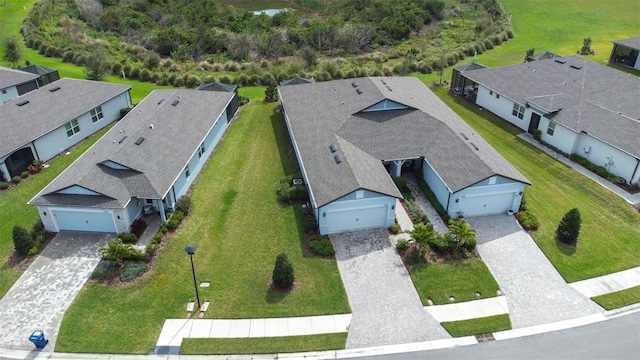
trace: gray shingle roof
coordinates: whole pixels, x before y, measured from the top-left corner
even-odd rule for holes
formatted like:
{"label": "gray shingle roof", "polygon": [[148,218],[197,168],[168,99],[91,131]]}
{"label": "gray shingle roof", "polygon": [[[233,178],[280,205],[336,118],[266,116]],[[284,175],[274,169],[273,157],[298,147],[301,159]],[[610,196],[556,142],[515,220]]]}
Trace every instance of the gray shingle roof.
{"label": "gray shingle roof", "polygon": [[36,79],[40,76],[25,71],[17,70],[4,67],[0,66],[0,89],[5,89],[9,87],[19,85]]}
{"label": "gray shingle roof", "polygon": [[[129,90],[131,86],[84,80],[70,79],[65,78],[25,94],[0,106],[0,156],[3,156],[59,127],[111,99]],[[53,93],[48,90],[54,87],[61,87]],[[16,105],[28,100],[29,102],[22,106]]]}
{"label": "gray shingle roof", "polygon": [[[636,157],[640,157],[640,106],[640,79],[578,56],[572,56],[559,59],[551,59],[496,68],[475,70],[463,72],[464,76],[506,97],[523,105],[530,103],[549,111],[560,111],[554,115],[553,120],[577,132],[585,131]],[[556,60],[567,61],[562,63]]]}
{"label": "gray shingle roof", "polygon": [[613,41],[615,44],[619,44],[636,50],[640,50],[640,35],[639,37],[635,37],[631,38],[617,40]]}
{"label": "gray shingle roof", "polygon": [[[37,205],[63,204],[120,208],[124,207],[132,197],[161,199],[165,196],[190,159],[234,96],[235,93],[186,90],[154,90],[102,138],[97,142],[35,197],[30,203]],[[55,192],[75,185],[80,186],[98,193],[110,201],[101,200],[96,203],[95,196],[72,196],[57,194]],[[105,161],[111,161],[126,167],[131,170],[118,170],[102,165]],[[134,144],[141,136],[145,140],[139,145]],[[176,99],[179,103],[174,106]]]}
{"label": "gray shingle roof", "polygon": [[[382,164],[382,160],[412,159],[425,157],[453,193],[494,175],[499,175],[526,183],[530,182],[480,137],[417,78],[386,77],[382,78],[373,77],[280,87],[283,106],[290,122],[308,180],[318,206],[322,206],[358,189],[365,189],[392,196],[401,196]],[[372,112],[360,112],[384,100],[389,100],[406,105],[409,109]],[[330,144],[336,144],[343,161],[337,165],[329,148]],[[358,94],[351,82],[356,82],[363,93]],[[479,150],[472,149],[470,141],[476,144]],[[462,139],[461,132],[467,136],[469,140]]]}

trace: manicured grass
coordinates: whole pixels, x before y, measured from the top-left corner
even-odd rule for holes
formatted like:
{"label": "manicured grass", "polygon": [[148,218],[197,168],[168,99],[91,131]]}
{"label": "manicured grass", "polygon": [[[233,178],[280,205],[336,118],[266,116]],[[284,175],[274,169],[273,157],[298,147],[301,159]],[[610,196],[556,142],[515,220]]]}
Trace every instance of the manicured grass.
{"label": "manicured grass", "polygon": [[311,335],[305,336],[279,337],[249,338],[211,339],[184,339],[180,348],[180,355],[253,354],[270,354],[288,352],[301,352],[335,350],[344,349],[347,337],[347,333],[336,333],[334,334]]}
{"label": "manicured grass", "polygon": [[640,286],[636,286],[628,289],[623,290],[608,294],[597,296],[591,299],[604,308],[608,310],[619,308],[639,302],[640,296]]}
{"label": "manicured grass", "polygon": [[[259,98],[264,89],[244,89],[243,93],[255,96],[252,103],[243,110],[238,120],[232,124],[227,134],[201,174],[192,192],[194,207],[192,213],[162,251],[149,276],[132,285],[120,288],[91,285],[84,288],[64,318],[55,351],[71,352],[148,353],[152,351],[165,318],[181,318],[185,316],[186,301],[194,297],[189,259],[183,248],[192,243],[198,248],[193,258],[198,279],[211,282],[211,286],[200,290],[200,297],[212,302],[206,318],[241,318],[280,317],[345,313],[350,311],[347,299],[335,261],[316,258],[306,254],[303,235],[296,221],[301,215],[301,207],[281,206],[276,195],[280,177],[294,172],[283,122],[274,111],[276,104],[263,104]],[[276,256],[281,252],[286,252],[294,268],[297,286],[290,294],[277,293],[268,288]]]}
{"label": "manicured grass", "polygon": [[[413,266],[411,270],[410,275],[423,304],[428,305],[427,299],[432,299],[433,303],[437,305],[453,303],[449,300],[450,295],[454,297],[456,303],[484,298],[494,297],[499,287],[497,283],[482,260],[476,259],[467,259],[464,260]],[[476,296],[476,292],[480,292],[480,297]]]}
{"label": "manicured grass", "polygon": [[14,248],[12,237],[12,229],[14,225],[18,224],[30,229],[39,219],[37,209],[33,206],[27,205],[27,202],[67,167],[80,155],[113,126],[110,125],[84,141],[71,150],[69,155],[62,155],[50,161],[48,168],[35,175],[29,177],[16,186],[0,194],[0,224],[0,257],[3,261],[0,267],[0,298],[5,294],[22,273],[9,267],[6,261]]}
{"label": "manicured grass", "polygon": [[[540,221],[540,229],[531,234],[538,245],[568,283],[623,270],[640,265],[640,226],[640,214],[634,210],[623,200],[608,190],[544,153],[540,150],[516,137],[520,131],[502,120],[484,111],[479,111],[476,106],[467,101],[452,95],[444,89],[436,89],[437,94],[497,150],[534,184],[526,188],[527,206]],[[579,208],[582,218],[582,225],[578,245],[574,247],[564,245],[555,241],[555,231],[564,214],[572,208]]]}
{"label": "manicured grass", "polygon": [[460,337],[486,333],[502,331],[512,329],[508,313],[494,316],[458,321],[440,323],[453,337]]}

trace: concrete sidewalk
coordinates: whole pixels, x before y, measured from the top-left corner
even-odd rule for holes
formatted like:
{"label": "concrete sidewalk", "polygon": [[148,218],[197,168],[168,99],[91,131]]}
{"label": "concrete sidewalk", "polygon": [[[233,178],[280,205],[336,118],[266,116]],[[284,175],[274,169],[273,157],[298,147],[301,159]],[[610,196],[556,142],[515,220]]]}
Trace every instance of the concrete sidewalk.
{"label": "concrete sidewalk", "polygon": [[426,306],[425,309],[440,323],[445,322],[458,321],[504,314],[509,314],[506,296],[499,296],[488,298],[452,304]]}
{"label": "concrete sidewalk", "polygon": [[633,287],[640,286],[640,267],[636,267],[630,269],[610,274],[571,283],[569,285],[581,293],[590,298],[596,296],[602,295],[627,289]]}

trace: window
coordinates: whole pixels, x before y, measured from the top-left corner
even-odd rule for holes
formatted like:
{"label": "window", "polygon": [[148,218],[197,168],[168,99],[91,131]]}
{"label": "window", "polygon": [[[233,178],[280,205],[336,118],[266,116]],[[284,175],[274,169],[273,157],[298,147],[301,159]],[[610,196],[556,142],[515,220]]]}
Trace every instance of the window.
{"label": "window", "polygon": [[65,124],[65,128],[67,133],[67,136],[70,137],[79,132],[80,130],[77,120],[78,119],[75,119]]}
{"label": "window", "polygon": [[555,130],[556,124],[555,122],[550,122],[548,127],[547,132],[548,135],[553,136]]}
{"label": "window", "polygon": [[514,103],[513,112],[512,110],[512,115],[522,120],[524,116],[525,111],[525,107],[520,105],[516,103]]}
{"label": "window", "polygon": [[205,151],[205,147],[203,142],[198,149],[198,154],[199,158],[201,158]]}
{"label": "window", "polygon": [[94,123],[98,121],[103,118],[103,114],[102,111],[101,106],[99,106],[96,108],[91,110],[90,112],[92,120]]}
{"label": "window", "polygon": [[188,178],[190,175],[189,165],[187,164],[184,170],[185,176]]}

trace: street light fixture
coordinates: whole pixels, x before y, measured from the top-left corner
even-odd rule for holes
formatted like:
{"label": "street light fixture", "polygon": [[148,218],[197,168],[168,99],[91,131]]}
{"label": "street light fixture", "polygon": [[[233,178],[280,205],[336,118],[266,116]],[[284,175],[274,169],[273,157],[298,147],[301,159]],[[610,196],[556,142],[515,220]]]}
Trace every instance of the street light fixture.
{"label": "street light fixture", "polygon": [[198,306],[199,310],[201,306],[199,296],[194,267],[193,258],[194,252],[195,254],[196,246],[194,245],[189,245],[185,247],[185,250],[190,257],[194,284],[196,295]]}

